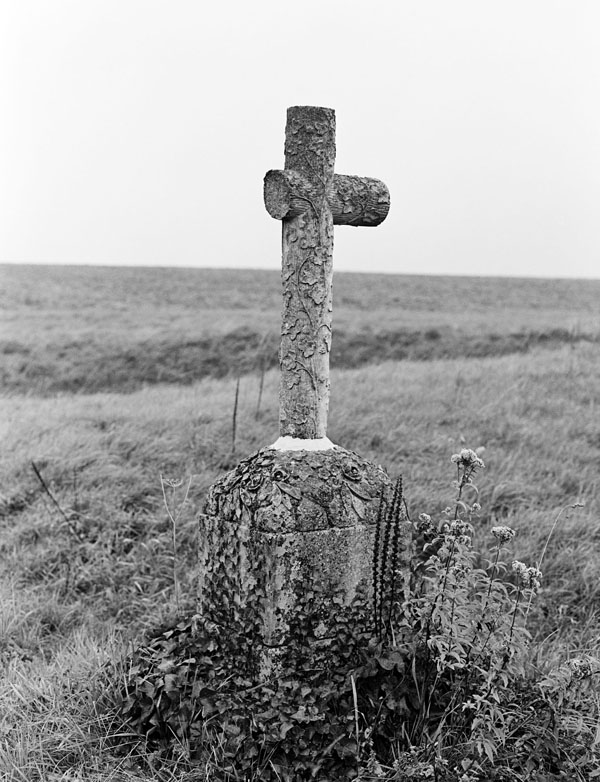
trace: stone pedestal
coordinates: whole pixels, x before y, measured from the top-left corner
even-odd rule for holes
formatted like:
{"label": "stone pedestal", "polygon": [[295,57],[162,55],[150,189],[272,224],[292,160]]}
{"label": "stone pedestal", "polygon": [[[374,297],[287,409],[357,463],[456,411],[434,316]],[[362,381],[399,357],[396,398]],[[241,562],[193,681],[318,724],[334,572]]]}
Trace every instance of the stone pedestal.
{"label": "stone pedestal", "polygon": [[[369,632],[372,614],[369,610],[373,587],[373,548],[380,497],[389,502],[392,487],[390,479],[380,467],[341,447],[315,451],[262,449],[244,460],[210,488],[202,521],[199,587],[199,613],[225,630],[253,640],[248,645],[248,669],[263,680],[277,674],[278,661],[285,655],[287,641],[298,632],[312,638],[310,646],[316,661],[336,632],[336,620],[342,611],[345,622],[354,621],[356,633]],[[407,573],[409,542],[408,521],[402,524],[398,569]]]}

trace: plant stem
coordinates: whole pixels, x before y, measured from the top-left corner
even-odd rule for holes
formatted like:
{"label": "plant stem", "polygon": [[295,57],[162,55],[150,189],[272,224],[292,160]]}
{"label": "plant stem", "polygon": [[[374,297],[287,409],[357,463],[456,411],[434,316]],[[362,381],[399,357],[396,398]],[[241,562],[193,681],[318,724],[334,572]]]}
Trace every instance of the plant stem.
{"label": "plant stem", "polygon": [[[497,564],[499,559],[501,545],[499,542],[497,549],[495,560],[492,566],[492,574],[490,577],[488,588],[484,604],[482,609],[480,618],[477,623],[476,629],[467,654],[467,662],[478,634],[482,627],[484,617],[488,606],[494,579],[495,572],[497,568]],[[487,638],[479,653],[481,655],[491,636],[492,630],[490,630]]]}
{"label": "plant stem", "polygon": [[398,548],[399,531],[400,517],[402,505],[403,489],[402,476],[400,476],[396,483],[392,505],[392,520],[391,561],[391,582],[389,598],[388,631],[389,635],[393,633],[393,613],[395,597],[395,591],[397,578]]}
{"label": "plant stem", "polygon": [[381,600],[379,579],[380,555],[380,546],[381,530],[385,513],[384,489],[382,485],[376,521],[375,535],[373,551],[373,600],[374,622],[374,633],[380,641],[381,630],[379,620],[379,601]]}
{"label": "plant stem", "polygon": [[486,599],[482,613],[482,619],[488,604],[488,603],[491,592],[498,561],[500,552],[501,545],[502,544],[498,543],[496,555],[495,560],[492,566],[492,573],[490,577],[490,580],[487,593],[486,595]]}
{"label": "plant stem", "polygon": [[509,636],[508,644],[510,644],[512,640],[518,606],[522,592],[521,585],[519,584],[513,612],[512,620],[510,629]]}
{"label": "plant stem", "polygon": [[356,742],[357,747],[356,752],[357,770],[360,766],[360,748],[358,706],[358,701],[356,685],[355,680],[353,675],[351,675],[351,683],[353,696]]}
{"label": "plant stem", "polygon": [[192,479],[192,476],[190,475],[183,500],[182,500],[174,517],[170,509],[166,496],[165,485],[165,481],[161,473],[160,479],[164,505],[172,526],[172,551],[173,573],[173,580],[175,600],[177,614],[179,614],[180,608],[180,595],[179,584],[177,574],[177,558],[176,529],[177,523],[183,507],[187,499]]}
{"label": "plant stem", "polygon": [[264,358],[261,362],[260,372],[259,387],[257,403],[255,414],[255,420],[258,420],[260,416],[260,409],[263,391],[265,372],[266,370]]}
{"label": "plant stem", "polygon": [[237,419],[237,414],[239,395],[240,380],[240,376],[238,374],[236,385],[234,403],[232,421],[232,455],[235,455],[236,429]]}

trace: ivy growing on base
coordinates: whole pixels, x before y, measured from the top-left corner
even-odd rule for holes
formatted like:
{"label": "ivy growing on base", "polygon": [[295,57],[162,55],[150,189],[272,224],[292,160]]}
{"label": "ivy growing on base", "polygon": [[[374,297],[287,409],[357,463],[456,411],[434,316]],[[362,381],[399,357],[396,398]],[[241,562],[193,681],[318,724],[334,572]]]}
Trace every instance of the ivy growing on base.
{"label": "ivy growing on base", "polygon": [[[435,520],[423,512],[413,524],[413,550],[410,584],[401,583],[397,573],[399,524],[407,515],[400,478],[389,503],[381,497],[373,555],[372,602],[357,599],[350,607],[333,595],[330,615],[331,639],[325,644],[314,636],[310,592],[304,594],[289,646],[281,652],[278,676],[262,684],[248,661],[254,659],[255,629],[241,626],[222,628],[195,616],[159,631],[132,655],[118,698],[123,719],[155,750],[167,758],[185,749],[190,763],[204,768],[210,779],[300,782],[304,780],[433,780],[455,782],[550,779],[587,779],[592,768],[598,768],[594,728],[581,719],[579,709],[600,670],[600,665],[589,656],[570,662],[537,682],[528,665],[529,634],[526,627],[528,609],[542,581],[539,569],[514,560],[511,567],[501,558],[516,533],[507,526],[492,527],[491,557],[482,565],[472,545],[473,528],[480,510],[474,476],[485,465],[476,451],[465,449],[451,457],[456,469],[454,501]],[[321,642],[322,652],[315,658],[315,644]]]}

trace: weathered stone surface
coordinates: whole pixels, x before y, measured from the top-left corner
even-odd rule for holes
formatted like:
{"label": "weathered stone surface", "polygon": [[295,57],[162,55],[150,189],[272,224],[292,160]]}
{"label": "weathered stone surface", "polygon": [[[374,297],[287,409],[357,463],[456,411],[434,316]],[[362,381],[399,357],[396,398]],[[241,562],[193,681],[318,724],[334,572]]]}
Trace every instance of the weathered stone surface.
{"label": "weathered stone surface", "polygon": [[332,327],[333,225],[378,226],[386,217],[390,207],[390,195],[386,185],[376,178],[335,175],[335,113],[330,107],[296,106],[288,108],[285,138],[285,171],[268,171],[264,183],[265,206],[271,216],[282,221],[282,275],[283,303],[280,353],[280,435],[306,439],[317,439],[326,436],[330,386],[329,371]]}
{"label": "weathered stone surface", "polygon": [[[376,227],[387,217],[390,206],[390,195],[387,187],[382,181],[373,178],[334,174],[333,183],[327,193],[327,200],[332,213],[334,225],[349,225],[357,227]],[[300,174],[294,171],[270,170],[264,177],[264,200],[267,211],[275,219],[288,219],[304,214],[310,210],[316,198],[310,183]]]}
{"label": "weathered stone surface", "polygon": [[[303,624],[325,643],[336,623],[331,620],[331,612],[358,606],[364,608],[371,600],[373,542],[381,494],[389,498],[392,482],[383,470],[352,452],[338,447],[327,451],[281,451],[262,449],[246,459],[211,487],[207,500],[201,533],[203,540],[199,601],[201,614],[220,625],[252,628],[257,642],[254,664],[267,676],[279,651],[283,651],[293,625],[301,612]],[[407,555],[397,563],[400,569],[407,570],[408,544],[400,547]],[[407,540],[409,530],[406,524],[401,533]]]}
{"label": "weathered stone surface", "polygon": [[[256,639],[248,664],[265,677],[290,646],[290,637],[301,635],[313,655],[334,638],[337,628],[352,628],[351,637],[366,631],[368,607],[373,590],[373,553],[379,508],[391,501],[392,485],[385,471],[346,449],[311,450],[325,439],[329,401],[329,358],[332,320],[333,224],[376,226],[384,220],[390,207],[389,192],[383,182],[371,178],[335,175],[335,111],[326,107],[298,106],[288,108],[285,138],[285,171],[268,173],[265,182],[265,203],[270,215],[282,220],[282,277],[283,299],[280,358],[280,441],[294,440],[310,443],[306,450],[265,448],[250,456],[211,487],[202,519],[199,588],[199,609],[205,620],[226,628],[230,636]],[[392,572],[394,585],[406,573],[409,553],[408,524],[399,511],[394,517]],[[386,552],[390,527],[386,516]],[[381,571],[376,578],[381,592]]]}
{"label": "weathered stone surface", "polygon": [[325,436],[329,402],[329,354],[331,342],[333,256],[333,217],[325,196],[333,183],[335,155],[335,114],[332,108],[301,106],[288,108],[285,144],[285,167],[307,180],[311,188],[311,208],[309,212],[284,220],[282,224],[282,277],[283,301],[280,353],[280,434],[306,438],[319,438]]}

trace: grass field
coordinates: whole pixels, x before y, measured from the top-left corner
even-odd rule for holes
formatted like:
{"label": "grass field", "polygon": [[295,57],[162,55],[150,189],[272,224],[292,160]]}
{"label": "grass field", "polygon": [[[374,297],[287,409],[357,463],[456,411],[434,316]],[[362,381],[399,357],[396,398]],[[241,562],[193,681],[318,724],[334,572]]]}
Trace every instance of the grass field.
{"label": "grass field", "polygon": [[[177,574],[184,593],[193,604],[197,531],[195,518],[210,483],[240,458],[277,438],[277,372],[268,369],[258,415],[260,339],[277,331],[277,275],[266,272],[5,267],[0,268],[3,367],[0,427],[0,659],[4,674],[0,684],[0,778],[8,780],[75,780],[198,779],[182,754],[179,764],[162,768],[143,748],[124,757],[113,751],[101,705],[107,685],[106,662],[115,662],[149,627],[174,614],[172,530],[163,505],[160,475],[192,481],[177,527]],[[490,523],[508,524],[519,532],[512,546],[514,557],[536,563],[554,526],[542,566],[544,583],[532,618],[532,666],[543,672],[579,653],[600,654],[600,504],[600,282],[337,276],[334,344],[360,336],[364,349],[360,362],[350,352],[333,371],[329,438],[403,475],[410,514],[440,511],[452,496],[450,455],[462,447],[482,448],[486,466],[478,481],[483,509],[476,544],[488,550]],[[240,353],[218,369],[201,366],[211,351],[223,350],[234,332]],[[399,335],[412,335],[406,360],[392,360],[376,347],[387,333],[392,356]],[[233,454],[232,410],[238,373],[241,390]],[[182,345],[190,344],[189,364],[180,360]],[[155,363],[174,355],[167,373]],[[418,352],[415,345],[438,347]],[[174,489],[173,506],[182,498]],[[136,357],[145,349],[145,365]]]}
{"label": "grass field", "polygon": [[[218,377],[276,365],[281,298],[278,272],[264,271],[180,270],[77,267],[5,266],[0,267],[0,388],[38,395],[59,392],[129,391],[158,382],[189,383],[206,376]],[[575,340],[600,338],[600,281],[564,281],[337,274],[334,283],[334,320],[332,365],[343,369],[387,360],[480,357],[527,351],[535,345],[556,346]]]}

